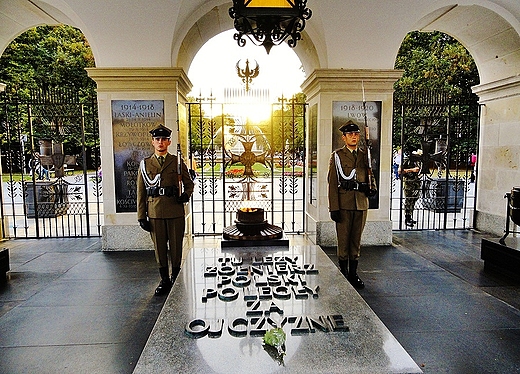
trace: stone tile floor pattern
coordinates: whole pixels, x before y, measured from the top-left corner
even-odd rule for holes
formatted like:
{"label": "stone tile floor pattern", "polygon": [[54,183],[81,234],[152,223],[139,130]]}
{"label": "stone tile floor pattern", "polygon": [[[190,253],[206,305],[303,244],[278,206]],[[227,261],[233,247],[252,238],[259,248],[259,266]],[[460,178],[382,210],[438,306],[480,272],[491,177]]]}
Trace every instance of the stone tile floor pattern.
{"label": "stone tile floor pattern", "polygon": [[[23,240],[3,241],[0,245],[10,249],[11,270],[6,283],[0,285],[0,373],[132,373],[137,361],[164,303],[165,298],[152,296],[158,279],[153,252],[101,252],[101,238],[69,238],[63,239]],[[425,373],[520,373],[520,283],[516,280],[485,272],[480,255],[480,241],[485,235],[471,231],[408,231],[395,233],[393,246],[363,248],[358,272],[367,286],[360,294]],[[218,245],[218,238],[194,238],[192,246]],[[329,257],[336,263],[335,248],[323,248]],[[303,236],[289,236],[291,242],[306,242]]]}

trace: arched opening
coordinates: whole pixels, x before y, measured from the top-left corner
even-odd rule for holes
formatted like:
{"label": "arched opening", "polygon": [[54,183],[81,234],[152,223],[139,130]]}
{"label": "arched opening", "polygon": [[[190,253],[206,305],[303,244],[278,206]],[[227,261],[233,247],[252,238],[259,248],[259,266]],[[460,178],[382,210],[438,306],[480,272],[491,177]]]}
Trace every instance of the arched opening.
{"label": "arched opening", "polygon": [[[497,134],[515,118],[513,108],[516,104],[517,89],[519,82],[517,75],[520,51],[519,21],[505,9],[488,2],[481,2],[472,5],[453,5],[438,9],[426,15],[414,24],[418,31],[440,31],[457,39],[472,55],[476,64],[480,78],[480,83],[472,87],[472,91],[478,95],[480,110],[479,127],[484,131],[479,131],[478,162],[477,167],[479,175],[486,175],[486,183],[481,178],[476,181],[479,192],[475,202],[474,217],[468,217],[468,222],[473,221],[474,227],[490,232],[503,232],[503,218],[498,218],[503,214],[502,201],[505,192],[510,189],[511,180],[504,179],[504,174],[512,177],[509,157],[501,157],[505,149],[509,150],[516,147],[509,139],[498,140],[484,134],[490,134],[489,130],[493,125],[493,134]],[[501,113],[498,118],[491,113]]]}
{"label": "arched opening", "polygon": [[[245,47],[239,47],[233,39],[234,30],[228,30],[217,35],[206,42],[199,50],[192,61],[188,72],[188,76],[193,84],[191,95],[195,97],[202,93],[205,96],[211,95],[217,100],[222,101],[224,93],[224,88],[243,89],[270,89],[271,101],[283,95],[289,97],[301,91],[300,86],[306,75],[302,64],[294,50],[284,44],[274,48],[272,56],[267,54],[262,49],[255,46],[251,43],[246,43]],[[258,74],[252,78],[246,87],[243,74],[238,73],[237,69],[245,70],[245,63],[248,59],[251,71],[258,67]]]}
{"label": "arched opening", "polygon": [[457,39],[472,55],[477,65],[480,76],[480,85],[514,76],[518,73],[518,65],[520,61],[520,25],[516,19],[504,9],[496,7],[490,8],[483,5],[491,5],[484,2],[480,5],[454,5],[438,9],[423,17],[415,24],[416,30],[428,32],[433,31],[440,31]]}
{"label": "arched opening", "polygon": [[403,76],[395,83],[393,130],[393,166],[391,190],[391,214],[394,230],[468,229],[473,227],[476,190],[476,163],[478,148],[479,112],[478,98],[470,89],[479,83],[478,71],[471,55],[457,40],[441,32],[421,32],[416,31],[408,34],[403,41],[396,60],[396,68],[404,70]]}
{"label": "arched opening", "polygon": [[396,68],[404,70],[403,76],[395,83],[393,131],[393,166],[391,196],[391,213],[394,230],[462,229],[473,228],[476,190],[476,162],[478,151],[479,106],[477,97],[470,89],[479,83],[478,71],[471,55],[457,40],[441,32],[422,32],[416,31],[408,34],[403,41],[396,60]]}
{"label": "arched opening", "polygon": [[[172,51],[172,58],[173,66],[181,67],[188,71],[195,56],[205,43],[215,36],[223,32],[234,29],[232,20],[229,16],[228,11],[232,4],[230,1],[229,3],[215,7],[195,21],[185,33],[181,33],[183,39],[174,40]],[[315,69],[320,67],[320,61],[315,45],[306,31],[302,32],[302,40],[300,40],[294,50],[301,62],[304,70],[309,73]]]}
{"label": "arched opening", "polygon": [[273,47],[269,56],[264,49],[250,43],[240,48],[233,39],[234,31],[230,30],[213,37],[203,45],[193,60],[188,74],[194,85],[188,108],[191,165],[197,170],[199,188],[192,197],[194,234],[219,234],[223,228],[231,224],[237,209],[248,207],[264,209],[270,223],[283,227],[285,232],[291,233],[304,231],[304,192],[305,100],[299,88],[305,77],[300,61],[292,49],[285,45]]}
{"label": "arched opening", "polygon": [[18,238],[22,237],[33,238],[79,236],[97,236],[101,235],[102,215],[102,202],[98,123],[95,84],[86,74],[85,68],[94,66],[94,58],[88,42],[80,30],[66,25],[53,26],[41,26],[29,29],[11,42],[4,51],[0,60],[0,81],[6,84],[5,91],[0,96],[0,119],[1,133],[5,135],[1,147],[3,178],[1,195],[3,232],[6,237]]}

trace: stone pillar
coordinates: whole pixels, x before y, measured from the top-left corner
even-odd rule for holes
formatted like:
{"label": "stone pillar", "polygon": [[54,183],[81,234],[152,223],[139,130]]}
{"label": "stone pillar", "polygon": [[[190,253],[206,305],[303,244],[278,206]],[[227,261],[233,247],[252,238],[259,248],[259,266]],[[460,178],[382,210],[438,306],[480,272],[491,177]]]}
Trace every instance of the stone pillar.
{"label": "stone pillar", "polygon": [[[3,208],[1,211],[2,215],[0,218],[0,242],[4,240],[9,234],[8,217],[3,215]],[[2,204],[3,198],[3,189],[2,174],[2,166],[0,161],[0,204]]]}
{"label": "stone pillar", "polygon": [[481,113],[479,148],[477,163],[477,191],[476,228],[482,231],[501,236],[505,230],[505,225],[507,201],[504,197],[506,193],[511,191],[512,187],[520,185],[520,133],[519,129],[520,109],[520,76],[514,76],[509,78],[473,87],[473,92],[479,96],[479,102],[482,106]]}
{"label": "stone pillar", "polygon": [[[2,215],[0,218],[1,219],[0,224],[0,242],[4,237],[4,226],[6,229],[8,226],[7,216],[5,217]],[[1,190],[2,186],[2,183],[0,182],[0,205],[2,200],[3,202],[3,191]],[[6,84],[2,83],[0,83],[0,92],[2,92],[5,90]],[[2,180],[2,171],[1,162],[0,165],[0,181]],[[5,230],[7,233],[5,234],[9,234],[7,229]],[[2,209],[2,213],[3,215],[3,211]]]}
{"label": "stone pillar", "polygon": [[[116,213],[116,203],[114,153],[112,126],[112,100],[159,100],[164,102],[164,125],[173,130],[172,135],[172,144],[169,150],[171,154],[176,154],[178,141],[180,141],[183,151],[183,156],[187,154],[187,139],[188,133],[184,124],[179,132],[180,140],[176,131],[178,116],[181,123],[185,121],[180,113],[186,113],[183,107],[186,100],[186,95],[190,92],[192,85],[182,68],[89,68],[87,73],[97,84],[101,157],[101,161],[103,173],[103,196],[104,224],[102,232],[103,242],[102,246],[103,250],[124,250],[153,249],[153,244],[148,233],[142,230],[138,225],[136,212]],[[153,151],[150,136],[150,151],[150,155]],[[190,220],[189,213],[186,218],[188,224]],[[187,224],[187,232],[191,231]]]}
{"label": "stone pillar", "polygon": [[[306,199],[306,225],[309,236],[316,244],[326,246],[335,246],[337,242],[334,222],[330,220],[328,209],[328,192],[327,177],[328,165],[333,146],[332,139],[341,135],[332,125],[333,121],[333,102],[363,101],[363,86],[366,102],[375,101],[381,102],[381,121],[379,175],[376,179],[379,191],[379,209],[370,209],[362,240],[363,245],[390,245],[392,241],[392,225],[390,219],[390,197],[392,162],[392,148],[393,83],[402,75],[402,71],[392,70],[356,70],[334,69],[320,69],[314,71],[302,84],[303,91],[307,96],[309,106],[308,125],[308,149],[312,147],[312,121],[316,122],[315,148],[316,156],[315,166],[317,175],[314,186],[310,186],[307,177],[307,191],[315,195],[315,200]],[[311,157],[308,152],[307,157]]]}

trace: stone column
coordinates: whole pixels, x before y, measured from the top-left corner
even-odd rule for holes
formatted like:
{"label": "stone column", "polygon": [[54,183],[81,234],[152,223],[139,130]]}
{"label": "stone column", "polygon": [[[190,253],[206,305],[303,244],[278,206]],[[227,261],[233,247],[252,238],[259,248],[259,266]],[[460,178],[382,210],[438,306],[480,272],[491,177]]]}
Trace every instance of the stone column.
{"label": "stone column", "polygon": [[503,197],[514,187],[520,185],[520,133],[519,129],[520,109],[520,76],[514,76],[509,78],[483,84],[473,87],[473,92],[479,96],[479,102],[482,106],[480,127],[479,148],[477,163],[477,189],[476,226],[479,230],[501,236],[505,228],[507,200]]}
{"label": "stone column", "polygon": [[[177,126],[178,116],[181,123],[186,120],[177,114],[186,112],[183,107],[186,100],[186,95],[190,92],[192,85],[182,68],[89,68],[88,74],[97,84],[101,154],[101,159],[103,174],[103,196],[104,224],[102,232],[103,241],[102,250],[124,250],[153,249],[153,245],[148,233],[142,230],[138,225],[136,212],[116,213],[116,201],[113,133],[112,132],[112,100],[159,100],[164,102],[164,125],[173,130],[172,135],[172,144],[169,150],[171,154],[176,154],[178,141],[180,141],[183,151],[183,155],[187,155],[187,131],[185,125],[181,127],[178,139]],[[153,151],[150,137],[145,141],[150,141],[150,155]],[[189,224],[190,219],[188,214],[186,219]],[[186,232],[190,231],[189,225]]]}
{"label": "stone column", "polygon": [[[8,229],[8,225],[7,216],[5,217],[2,215],[0,218],[1,219],[0,224],[0,241],[4,238],[4,227]],[[3,197],[3,191],[1,190],[2,186],[1,180],[2,176],[2,167],[0,162],[0,204],[2,203]],[[2,83],[0,83],[0,92],[2,92],[5,90],[6,84]],[[8,232],[8,230],[5,230],[6,231]]]}
{"label": "stone column", "polygon": [[[402,71],[392,70],[370,70],[320,69],[314,71],[302,84],[303,91],[307,96],[309,105],[308,126],[312,121],[316,121],[316,170],[317,176],[314,187],[310,186],[307,177],[307,192],[312,190],[316,197],[312,201],[306,200],[306,225],[309,236],[316,244],[326,246],[335,246],[337,242],[334,222],[330,220],[328,209],[328,192],[327,177],[328,165],[333,146],[332,139],[341,135],[333,125],[333,102],[363,101],[363,86],[366,102],[377,101],[381,102],[381,121],[379,175],[376,179],[379,191],[379,209],[370,209],[362,240],[363,245],[390,245],[392,241],[392,225],[390,219],[390,196],[392,161],[392,148],[393,83],[402,75]],[[312,129],[308,129],[307,134],[312,137]],[[314,140],[308,139],[309,144]]]}

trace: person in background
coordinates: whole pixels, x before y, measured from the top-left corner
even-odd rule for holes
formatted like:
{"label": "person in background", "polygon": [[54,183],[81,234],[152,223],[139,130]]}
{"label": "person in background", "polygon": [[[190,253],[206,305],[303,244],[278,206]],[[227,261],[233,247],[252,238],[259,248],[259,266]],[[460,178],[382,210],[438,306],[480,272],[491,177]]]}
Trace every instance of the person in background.
{"label": "person in background", "polygon": [[395,179],[399,179],[400,178],[399,174],[399,170],[401,165],[402,159],[402,149],[400,148],[398,148],[395,154],[393,161],[393,171]]}
{"label": "person in background", "polygon": [[44,167],[41,162],[40,154],[36,151],[33,158],[30,162],[31,170],[31,172],[38,176],[38,179],[41,180],[45,179],[46,180],[50,180],[50,175],[49,170]]}
{"label": "person in background", "polygon": [[[182,246],[185,230],[185,215],[184,204],[188,202],[194,188],[194,184],[185,164],[174,155],[168,153],[168,147],[171,143],[171,130],[163,125],[160,125],[150,131],[155,154],[142,160],[138,171],[137,186],[137,217],[141,228],[150,232],[154,246],[156,260],[158,264],[161,280],[154,293],[158,296],[168,294],[180,271],[182,256]],[[169,274],[169,259],[171,263],[171,278]],[[177,172],[180,167],[181,173]]]}
{"label": "person in background", "polygon": [[471,170],[470,182],[473,183],[475,182],[476,178],[476,173],[477,155],[474,153],[472,153],[470,157],[469,165],[472,169]]}
{"label": "person in background", "polygon": [[328,177],[328,190],[329,208],[331,219],[336,222],[337,245],[337,253],[341,272],[356,289],[364,289],[364,282],[358,277],[357,270],[360,256],[361,238],[367,216],[368,204],[368,196],[376,195],[377,189],[374,178],[369,178],[367,154],[365,150],[358,147],[358,143],[360,139],[360,129],[354,122],[349,121],[339,128],[345,145],[332,153],[329,164]]}
{"label": "person in background", "polygon": [[421,149],[412,152],[411,156],[405,156],[400,173],[403,184],[403,188],[405,199],[405,226],[412,227],[418,222],[413,219],[413,213],[415,209],[415,205],[420,196],[421,186],[421,181],[419,176],[420,168],[420,159],[423,153]]}

